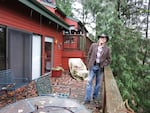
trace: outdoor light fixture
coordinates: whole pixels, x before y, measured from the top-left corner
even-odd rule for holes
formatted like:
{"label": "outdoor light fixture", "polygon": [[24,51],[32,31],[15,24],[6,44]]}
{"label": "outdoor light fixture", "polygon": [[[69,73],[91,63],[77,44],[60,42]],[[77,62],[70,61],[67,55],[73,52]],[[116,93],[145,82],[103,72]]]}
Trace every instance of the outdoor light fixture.
{"label": "outdoor light fixture", "polygon": [[55,41],[55,44],[59,43],[58,42],[57,38]]}

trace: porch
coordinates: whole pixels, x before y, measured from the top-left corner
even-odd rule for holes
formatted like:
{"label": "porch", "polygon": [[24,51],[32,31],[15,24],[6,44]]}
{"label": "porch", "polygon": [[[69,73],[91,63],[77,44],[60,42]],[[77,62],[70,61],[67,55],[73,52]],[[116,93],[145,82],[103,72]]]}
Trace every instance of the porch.
{"label": "porch", "polygon": [[[79,103],[83,104],[84,100],[85,90],[86,85],[86,81],[77,81],[71,77],[68,73],[68,72],[64,73],[63,72],[62,76],[58,77],[52,77],[50,78],[52,83],[52,84],[57,85],[65,85],[71,87],[71,93],[70,98],[72,99],[76,99]],[[33,97],[37,97],[38,96],[37,93],[34,79],[31,83],[26,86],[21,87],[16,90],[16,99],[17,101],[20,100]],[[11,103],[13,103],[13,92],[9,92],[8,95],[4,94],[3,96],[0,96],[0,108],[1,108]],[[92,103],[86,106],[89,110],[93,111],[93,113],[99,113],[100,109],[99,109],[101,104],[98,102],[96,103],[92,102]]]}
{"label": "porch", "polygon": [[[99,94],[99,100],[96,102],[91,101],[91,103],[84,106],[88,109],[94,113],[134,113],[134,111],[128,106],[127,106],[128,104],[124,102],[123,101],[116,83],[110,68],[108,67],[106,68],[105,69],[104,74],[105,74],[102,91],[103,92],[100,96]],[[52,84],[57,85],[65,85],[71,87],[71,94],[70,98],[72,99],[76,99],[79,103],[83,104],[84,100],[86,83],[88,81],[78,81],[74,79],[66,72],[67,73],[63,73],[62,76],[58,77],[50,77]],[[18,101],[24,99],[38,96],[37,93],[34,79],[31,83],[26,86],[17,89],[16,92],[16,100]],[[13,99],[9,97],[13,97],[13,92],[11,92],[7,95],[0,96],[0,108],[1,108],[11,103],[13,103]],[[124,105],[127,104],[126,106]]]}

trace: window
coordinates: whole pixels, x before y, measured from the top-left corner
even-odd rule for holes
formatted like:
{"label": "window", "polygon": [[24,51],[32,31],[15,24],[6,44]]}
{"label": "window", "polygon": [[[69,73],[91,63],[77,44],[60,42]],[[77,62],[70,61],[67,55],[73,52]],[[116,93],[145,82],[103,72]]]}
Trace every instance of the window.
{"label": "window", "polygon": [[6,69],[6,29],[4,27],[0,26],[0,70],[2,70]]}

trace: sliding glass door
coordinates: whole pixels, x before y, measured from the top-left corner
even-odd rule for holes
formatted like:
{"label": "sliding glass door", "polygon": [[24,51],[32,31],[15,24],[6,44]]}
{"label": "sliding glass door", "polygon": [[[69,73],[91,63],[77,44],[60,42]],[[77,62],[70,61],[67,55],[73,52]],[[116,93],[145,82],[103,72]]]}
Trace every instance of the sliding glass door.
{"label": "sliding glass door", "polygon": [[8,64],[9,68],[13,69],[14,76],[17,77],[28,77],[31,81],[32,61],[32,34],[25,32],[20,31],[11,29],[8,29]]}

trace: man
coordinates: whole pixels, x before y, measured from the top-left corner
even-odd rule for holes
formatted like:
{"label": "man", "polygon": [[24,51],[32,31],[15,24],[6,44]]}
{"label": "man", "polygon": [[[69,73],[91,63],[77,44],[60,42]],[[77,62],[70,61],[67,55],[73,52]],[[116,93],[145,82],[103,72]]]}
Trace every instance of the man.
{"label": "man", "polygon": [[110,49],[106,46],[107,41],[108,43],[109,37],[104,34],[103,34],[99,36],[98,37],[98,42],[96,43],[94,43],[90,46],[87,59],[88,63],[89,74],[87,83],[86,90],[85,100],[84,104],[90,103],[92,91],[92,83],[94,79],[95,78],[96,78],[95,82],[95,86],[93,92],[93,100],[97,99],[100,88],[101,83],[101,79],[103,75],[103,71],[105,66],[109,65],[111,61]]}

